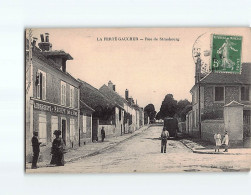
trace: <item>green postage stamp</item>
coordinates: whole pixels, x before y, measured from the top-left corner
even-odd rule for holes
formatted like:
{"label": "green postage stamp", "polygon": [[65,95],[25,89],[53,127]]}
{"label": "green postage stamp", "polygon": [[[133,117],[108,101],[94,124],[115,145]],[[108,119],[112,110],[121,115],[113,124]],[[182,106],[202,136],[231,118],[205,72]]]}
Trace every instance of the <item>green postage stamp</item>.
{"label": "green postage stamp", "polygon": [[237,73],[241,74],[241,60],[242,40],[242,36],[238,36],[220,35],[213,34],[212,37],[212,45],[211,66],[211,70],[214,72]]}

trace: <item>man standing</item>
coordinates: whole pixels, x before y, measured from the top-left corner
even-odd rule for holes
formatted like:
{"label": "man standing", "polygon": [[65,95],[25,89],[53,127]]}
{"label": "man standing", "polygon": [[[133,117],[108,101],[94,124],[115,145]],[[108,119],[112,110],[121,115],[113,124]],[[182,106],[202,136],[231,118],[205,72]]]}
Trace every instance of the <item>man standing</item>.
{"label": "man standing", "polygon": [[104,126],[103,128],[102,126],[101,132],[102,142],[104,142],[105,134]]}
{"label": "man standing", "polygon": [[163,130],[161,134],[161,153],[164,153],[162,152],[166,153],[166,148],[167,140],[169,136],[169,133],[164,127]]}
{"label": "man standing", "polygon": [[38,141],[38,132],[33,132],[33,136],[31,142],[32,142],[33,154],[32,163],[32,167],[30,168],[35,169],[37,168],[37,163],[39,155],[40,150],[40,146],[41,142]]}

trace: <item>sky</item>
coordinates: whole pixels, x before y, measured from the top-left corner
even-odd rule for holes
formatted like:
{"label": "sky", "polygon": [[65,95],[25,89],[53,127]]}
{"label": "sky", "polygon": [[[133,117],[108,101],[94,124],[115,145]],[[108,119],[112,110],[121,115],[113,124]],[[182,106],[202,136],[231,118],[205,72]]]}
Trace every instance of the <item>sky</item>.
{"label": "sky", "polygon": [[[194,84],[194,77],[195,65],[192,53],[193,48],[201,48],[203,51],[210,50],[210,35],[213,33],[218,34],[243,36],[242,51],[242,62],[251,62],[250,49],[251,41],[250,28],[102,28],[48,29],[43,29],[32,29],[33,36],[38,38],[37,44],[40,40],[40,34],[49,33],[52,46],[52,50],[63,50],[72,56],[73,60],[67,61],[67,71],[76,78],[83,80],[95,87],[99,89],[103,84],[107,85],[110,80],[116,85],[116,90],[121,96],[125,97],[125,90],[129,89],[129,96],[132,96],[139,106],[144,107],[150,103],[154,104],[156,111],[159,111],[162,102],[166,94],[173,94],[175,100],[187,99],[191,102],[191,97],[190,90]],[[125,37],[132,37],[136,41],[131,41],[117,40]],[[209,64],[210,56],[202,56],[202,60]],[[113,41],[115,36],[117,41]]]}

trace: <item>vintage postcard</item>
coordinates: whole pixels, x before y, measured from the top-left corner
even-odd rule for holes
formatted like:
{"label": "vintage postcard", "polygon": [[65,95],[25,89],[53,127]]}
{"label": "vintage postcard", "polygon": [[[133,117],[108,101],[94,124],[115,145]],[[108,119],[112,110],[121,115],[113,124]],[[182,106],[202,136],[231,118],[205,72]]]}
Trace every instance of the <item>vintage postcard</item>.
{"label": "vintage postcard", "polygon": [[201,172],[231,172],[250,171],[251,163],[251,135],[250,128],[251,92],[251,33],[250,28],[73,28],[51,29],[39,28],[25,29],[25,160],[25,173],[124,173]]}

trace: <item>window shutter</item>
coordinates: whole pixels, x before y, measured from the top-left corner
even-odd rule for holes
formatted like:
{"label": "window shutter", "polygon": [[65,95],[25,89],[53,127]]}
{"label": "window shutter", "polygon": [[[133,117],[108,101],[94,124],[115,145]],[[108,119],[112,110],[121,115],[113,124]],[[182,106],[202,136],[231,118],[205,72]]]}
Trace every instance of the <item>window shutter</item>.
{"label": "window shutter", "polygon": [[37,72],[36,77],[36,84],[37,86],[36,85],[37,98],[40,99],[40,74],[41,73]]}
{"label": "window shutter", "polygon": [[46,98],[46,75],[44,74],[42,74],[42,99],[45,100]]}

